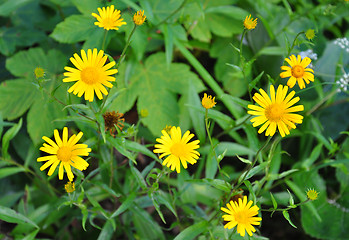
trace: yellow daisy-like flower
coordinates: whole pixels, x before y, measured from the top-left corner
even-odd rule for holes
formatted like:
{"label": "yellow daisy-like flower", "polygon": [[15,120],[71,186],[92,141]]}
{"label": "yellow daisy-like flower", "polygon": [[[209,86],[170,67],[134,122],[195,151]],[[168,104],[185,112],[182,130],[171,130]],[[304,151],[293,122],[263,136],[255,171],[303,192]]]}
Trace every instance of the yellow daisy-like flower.
{"label": "yellow daisy-like flower", "polygon": [[259,207],[255,205],[252,207],[253,201],[250,200],[247,204],[247,198],[248,197],[244,196],[243,201],[240,197],[237,202],[233,201],[226,204],[227,208],[221,207],[221,210],[228,214],[221,217],[225,220],[229,222],[223,228],[233,229],[237,224],[237,231],[243,238],[245,235],[246,230],[248,235],[252,237],[252,232],[256,231],[252,225],[260,225],[261,217],[253,217],[258,214]]}
{"label": "yellow daisy-like flower", "polygon": [[308,189],[306,193],[307,194],[307,198],[313,201],[317,199],[318,198],[318,194],[319,194],[316,190],[312,189]]}
{"label": "yellow daisy-like flower", "polygon": [[215,97],[211,98],[213,97],[210,95],[206,95],[208,94],[204,93],[204,97],[202,99],[202,106],[207,109],[209,109],[215,106],[216,102],[215,101]]}
{"label": "yellow daisy-like flower", "polygon": [[136,12],[133,17],[133,20],[136,25],[142,25],[144,22],[146,18],[145,14],[144,16],[144,9],[143,11],[141,10],[140,10]]}
{"label": "yellow daisy-like flower", "polygon": [[312,40],[315,36],[315,32],[314,29],[308,29],[305,33],[305,35],[308,40]]}
{"label": "yellow daisy-like flower", "polygon": [[75,183],[73,182],[67,182],[67,184],[65,184],[65,189],[67,193],[71,193],[75,191]]}
{"label": "yellow daisy-like flower", "polygon": [[243,24],[246,29],[251,30],[255,28],[257,24],[257,20],[258,18],[255,19],[251,18],[251,13],[248,17],[247,15],[243,23]]}
{"label": "yellow daisy-like flower", "polygon": [[111,6],[100,8],[97,9],[99,13],[99,15],[95,13],[90,14],[97,19],[97,22],[93,23],[96,25],[107,30],[112,30],[110,29],[118,30],[122,25],[126,25],[126,22],[123,22],[124,19],[119,17],[121,17],[120,12],[120,10],[114,9],[114,5],[111,5]]}
{"label": "yellow daisy-like flower", "polygon": [[108,92],[104,86],[111,88],[114,86],[110,82],[115,81],[115,77],[109,75],[117,74],[118,70],[116,69],[109,69],[116,65],[114,61],[104,65],[108,57],[105,55],[103,50],[100,50],[97,54],[97,49],[92,49],[88,49],[87,53],[83,50],[81,50],[81,57],[75,53],[74,56],[69,59],[74,65],[78,69],[66,66],[64,69],[69,72],[64,72],[65,79],[64,77],[63,82],[73,82],[77,81],[73,86],[68,89],[68,93],[72,93],[80,97],[85,93],[85,100],[94,101],[94,91],[99,99],[103,99],[102,92],[104,95],[108,95]]}
{"label": "yellow daisy-like flower", "polygon": [[171,167],[172,171],[176,169],[177,173],[180,173],[180,162],[186,170],[188,161],[191,165],[192,164],[196,163],[200,155],[201,154],[194,149],[199,149],[199,140],[195,140],[189,143],[188,143],[190,139],[194,137],[194,134],[190,134],[187,130],[182,137],[181,131],[180,127],[172,127],[169,134],[164,130],[162,130],[162,134],[161,138],[157,138],[156,141],[160,143],[155,145],[154,153],[162,153],[159,157],[160,159],[165,156],[170,155],[163,161],[162,165],[167,165],[167,167]]}
{"label": "yellow daisy-like flower", "polygon": [[88,156],[91,149],[85,144],[76,144],[81,138],[84,133],[80,132],[76,135],[72,135],[68,140],[68,128],[64,126],[63,132],[62,139],[60,138],[59,133],[57,129],[54,130],[54,137],[56,142],[45,136],[41,137],[49,144],[44,143],[40,150],[47,153],[52,154],[52,155],[37,158],[37,162],[48,161],[39,169],[42,171],[51,166],[48,173],[48,177],[52,175],[58,165],[60,164],[59,169],[58,176],[61,181],[63,179],[64,169],[66,171],[69,181],[73,181],[74,177],[73,172],[72,174],[71,166],[81,171],[86,170],[89,165],[85,160],[79,156]]}
{"label": "yellow daisy-like flower", "polygon": [[273,136],[275,133],[277,127],[282,137],[289,134],[289,129],[295,129],[296,127],[294,123],[302,123],[303,116],[293,113],[296,112],[305,110],[303,105],[292,106],[296,103],[301,99],[298,97],[293,98],[295,91],[290,92],[287,96],[288,88],[289,87],[285,86],[279,85],[276,94],[273,84],[270,87],[270,98],[267,94],[263,89],[259,90],[260,94],[255,92],[253,99],[261,106],[251,105],[247,107],[253,111],[248,111],[248,114],[254,115],[258,116],[250,120],[255,128],[256,127],[262,124],[264,125],[259,129],[258,133],[262,133],[267,128],[265,135],[268,136]]}
{"label": "yellow daisy-like flower", "polygon": [[281,66],[281,70],[282,70],[286,71],[279,74],[281,78],[285,78],[290,77],[287,83],[287,85],[291,88],[293,88],[297,81],[300,88],[301,89],[305,88],[305,85],[304,80],[308,85],[310,81],[314,81],[313,69],[309,68],[305,68],[311,63],[311,59],[309,57],[305,57],[302,61],[300,55],[297,56],[291,55],[290,58],[285,58],[285,59],[291,67],[287,66]]}

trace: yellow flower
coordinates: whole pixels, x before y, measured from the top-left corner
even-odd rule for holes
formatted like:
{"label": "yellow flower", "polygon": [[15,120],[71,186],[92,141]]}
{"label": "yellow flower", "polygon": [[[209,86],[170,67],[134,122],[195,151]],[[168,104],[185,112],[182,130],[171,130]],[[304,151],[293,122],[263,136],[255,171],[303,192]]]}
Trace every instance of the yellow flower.
{"label": "yellow flower", "polygon": [[214,96],[212,100],[212,96],[210,95],[207,96],[206,92],[205,94],[204,92],[204,97],[202,99],[202,106],[207,109],[209,109],[215,106],[216,102],[215,103],[215,98]]}
{"label": "yellow flower", "polygon": [[308,199],[312,200],[312,201],[317,199],[318,198],[318,194],[319,194],[316,190],[312,189],[308,189],[306,193],[308,198]]}
{"label": "yellow flower", "polygon": [[237,224],[237,231],[243,238],[245,235],[245,231],[247,231],[248,235],[252,237],[252,232],[256,231],[252,225],[260,225],[261,217],[253,217],[258,214],[259,207],[255,205],[252,207],[253,201],[249,201],[247,204],[247,198],[248,197],[244,196],[243,201],[240,197],[237,202],[232,201],[226,204],[227,208],[221,207],[221,210],[228,214],[221,217],[225,220],[229,222],[223,228],[233,229]]}
{"label": "yellow flower", "polygon": [[254,115],[258,116],[250,120],[255,128],[256,127],[262,124],[264,125],[259,129],[258,133],[262,133],[267,128],[265,135],[268,136],[273,136],[275,133],[277,127],[282,137],[289,134],[289,129],[295,129],[296,127],[294,123],[302,123],[303,116],[293,113],[296,112],[305,110],[303,105],[292,106],[296,103],[301,99],[299,97],[291,98],[295,95],[295,91],[290,92],[287,96],[288,88],[289,87],[285,86],[279,85],[276,93],[273,85],[270,85],[270,98],[267,94],[263,89],[259,89],[260,93],[254,93],[253,99],[261,106],[252,105],[248,105],[248,108],[254,111],[248,111],[248,114]]}
{"label": "yellow flower", "polygon": [[36,77],[37,78],[41,78],[45,76],[45,72],[43,68],[39,67],[37,67],[36,69],[35,67],[34,73]]}
{"label": "yellow flower", "polygon": [[142,118],[146,118],[149,114],[148,110],[146,109],[141,109],[140,111],[140,115]]}
{"label": "yellow flower", "polygon": [[44,136],[41,138],[49,144],[44,143],[40,150],[47,153],[52,154],[52,155],[37,158],[37,162],[48,161],[39,169],[42,171],[51,166],[48,173],[48,177],[52,175],[58,165],[60,164],[59,169],[58,176],[61,181],[63,179],[64,169],[66,171],[69,181],[73,181],[74,177],[73,172],[72,174],[71,166],[81,171],[86,169],[89,165],[85,160],[79,156],[88,156],[91,149],[85,144],[76,144],[81,138],[84,133],[80,132],[76,135],[72,135],[68,140],[68,128],[64,127],[63,131],[62,140],[60,137],[57,129],[54,130],[54,135],[56,143],[49,138]]}
{"label": "yellow flower", "polygon": [[63,74],[67,77],[63,79],[63,82],[73,82],[77,81],[73,86],[68,89],[68,92],[72,92],[80,98],[85,92],[85,100],[94,101],[94,91],[99,99],[103,99],[102,92],[104,95],[108,95],[108,91],[106,90],[104,86],[111,88],[114,86],[109,82],[115,81],[115,77],[109,75],[117,74],[118,70],[116,69],[109,69],[116,65],[114,61],[104,65],[107,59],[107,57],[101,49],[97,55],[97,49],[92,49],[88,49],[87,53],[83,50],[81,50],[81,57],[75,53],[73,58],[72,56],[70,60],[74,65],[77,69],[66,66],[64,69],[68,71]]}
{"label": "yellow flower", "polygon": [[120,10],[114,9],[114,5],[109,6],[107,8],[103,7],[102,9],[100,8],[97,9],[100,15],[99,15],[95,13],[90,14],[97,19],[97,22],[93,23],[96,25],[107,30],[112,30],[110,29],[118,30],[122,25],[126,25],[126,22],[123,22],[124,19],[119,17],[121,17],[120,12]]}
{"label": "yellow flower", "polygon": [[178,174],[180,172],[180,162],[186,170],[188,161],[191,165],[192,164],[196,163],[200,155],[201,154],[194,149],[199,149],[199,140],[195,140],[189,143],[187,142],[195,136],[188,131],[186,131],[182,138],[180,127],[172,127],[169,134],[164,130],[162,130],[162,134],[161,138],[157,138],[156,141],[160,143],[155,145],[154,153],[162,153],[159,157],[160,159],[165,156],[170,155],[163,161],[162,165],[167,165],[167,167],[171,167],[172,172],[175,168]]}
{"label": "yellow flower", "polygon": [[71,193],[75,191],[75,186],[74,182],[67,182],[67,184],[65,184],[65,189],[67,193]]}
{"label": "yellow flower", "polygon": [[133,17],[133,20],[136,25],[142,25],[144,22],[146,18],[145,14],[144,16],[144,9],[143,11],[141,10],[140,10],[136,12]]}
{"label": "yellow flower", "polygon": [[308,29],[305,33],[305,35],[308,40],[312,40],[315,36],[315,31],[312,29]]}
{"label": "yellow flower", "polygon": [[247,15],[243,23],[245,28],[249,30],[251,30],[255,28],[257,24],[257,20],[258,18],[255,19],[251,18],[251,13],[248,17]]}
{"label": "yellow flower", "polygon": [[285,58],[285,59],[291,67],[287,66],[281,66],[281,69],[285,71],[285,72],[280,73],[280,78],[285,78],[290,77],[287,83],[287,85],[291,88],[293,88],[297,81],[300,88],[301,89],[305,88],[305,85],[304,80],[309,85],[310,81],[314,81],[313,69],[309,68],[305,68],[311,63],[311,59],[309,57],[305,57],[302,61],[300,55],[297,56],[291,55],[290,58]]}

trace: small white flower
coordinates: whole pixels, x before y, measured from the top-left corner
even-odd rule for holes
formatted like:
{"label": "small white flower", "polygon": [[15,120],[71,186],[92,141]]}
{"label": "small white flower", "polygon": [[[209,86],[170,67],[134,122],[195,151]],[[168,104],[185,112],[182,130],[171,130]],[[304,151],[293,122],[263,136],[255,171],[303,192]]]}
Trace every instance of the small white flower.
{"label": "small white flower", "polygon": [[337,92],[342,92],[340,91],[346,92],[348,90],[349,80],[349,74],[345,73],[344,74],[337,82],[336,80],[336,82],[339,87],[338,86]]}

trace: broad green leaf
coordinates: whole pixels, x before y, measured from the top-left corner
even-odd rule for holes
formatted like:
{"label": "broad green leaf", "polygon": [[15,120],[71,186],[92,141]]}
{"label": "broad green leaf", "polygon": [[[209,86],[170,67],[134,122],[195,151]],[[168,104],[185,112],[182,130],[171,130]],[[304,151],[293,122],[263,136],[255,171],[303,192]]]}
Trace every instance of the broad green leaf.
{"label": "broad green leaf", "polygon": [[29,219],[25,216],[11,209],[6,207],[0,206],[0,219],[6,222],[15,223],[22,223],[29,224],[34,227],[39,228],[36,223]]}
{"label": "broad green leaf", "polygon": [[176,240],[186,240],[195,239],[195,237],[202,233],[202,232],[207,231],[208,223],[207,221],[203,221],[198,223],[197,223],[189,227],[184,230],[178,235],[173,239]]}
{"label": "broad green leaf", "polygon": [[22,126],[22,118],[21,118],[18,123],[11,127],[4,135],[2,139],[2,154],[4,158],[8,158],[10,157],[8,154],[8,149],[10,141],[13,139],[21,128]]}
{"label": "broad green leaf", "polygon": [[68,17],[62,22],[58,24],[50,36],[59,42],[64,43],[74,43],[86,40],[92,36],[93,36],[98,26],[94,25],[94,17],[90,15],[89,16],[79,15],[73,15]]}
{"label": "broad green leaf", "polygon": [[66,115],[66,111],[62,111],[63,105],[53,100],[47,96],[38,96],[34,103],[31,107],[28,113],[27,118],[27,127],[29,135],[36,145],[41,142],[44,135],[48,137],[53,135],[54,129],[59,129],[64,126],[63,122],[58,122],[53,120],[65,117]]}
{"label": "broad green leaf", "polygon": [[7,168],[1,168],[0,171],[0,179],[20,172],[23,172],[24,170],[23,168],[15,167],[9,167]]}
{"label": "broad green leaf", "polygon": [[33,103],[38,95],[38,91],[36,87],[27,80],[21,79],[15,80],[10,80],[3,82],[0,86],[0,94],[1,98],[0,105],[0,111],[4,119],[12,120],[17,118],[23,115],[29,108]]}
{"label": "broad green leaf", "polygon": [[[93,0],[72,0],[72,2],[81,13],[88,16],[91,16],[92,11],[93,12],[99,15],[97,8],[100,7],[102,8],[104,6],[101,6],[100,2]],[[95,18],[93,17],[93,19],[97,19]]]}
{"label": "broad green leaf", "polygon": [[[123,82],[124,81],[128,82],[127,89],[118,96],[111,105],[111,109],[116,109],[125,102],[130,108],[133,106],[126,102],[126,98],[134,101],[136,96],[138,97],[137,106],[138,112],[143,109],[147,109],[149,113],[147,117],[142,119],[143,124],[149,128],[154,135],[159,135],[161,131],[166,125],[170,125],[174,126],[178,125],[179,119],[179,109],[176,94],[185,94],[190,80],[194,85],[198,92],[203,89],[203,85],[194,73],[190,72],[189,66],[179,63],[172,63],[169,68],[166,65],[166,56],[162,53],[158,53],[150,56],[145,62],[144,66],[137,65],[136,64],[132,70],[133,74],[127,80],[122,78],[120,73],[119,81]],[[126,111],[130,109],[123,109]]]}
{"label": "broad green leaf", "polygon": [[17,1],[9,0],[4,0],[6,1],[2,1],[2,3],[0,6],[0,16],[6,17],[15,12],[15,10],[16,10],[24,5],[29,3],[33,1],[34,0],[15,0]]}

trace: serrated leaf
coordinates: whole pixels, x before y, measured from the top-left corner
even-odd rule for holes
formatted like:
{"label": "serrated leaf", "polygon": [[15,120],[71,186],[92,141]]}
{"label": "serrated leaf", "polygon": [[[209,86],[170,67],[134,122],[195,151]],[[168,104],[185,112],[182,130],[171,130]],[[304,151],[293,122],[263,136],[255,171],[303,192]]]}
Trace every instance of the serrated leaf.
{"label": "serrated leaf", "polygon": [[1,98],[0,105],[0,110],[4,119],[12,120],[17,118],[23,115],[29,108],[35,100],[38,93],[36,87],[27,80],[18,79],[16,80],[10,80],[3,82],[0,86],[0,94]]}
{"label": "serrated leaf", "polygon": [[78,15],[73,15],[68,17],[62,22],[58,24],[50,36],[59,42],[64,43],[74,43],[86,40],[93,35],[97,27],[94,23],[94,19],[92,16]]}
{"label": "serrated leaf", "polygon": [[[154,135],[159,135],[162,129],[167,125],[177,126],[179,121],[179,107],[177,101],[177,94],[185,94],[190,78],[198,92],[203,89],[203,85],[196,75],[189,70],[189,66],[181,63],[172,63],[169,68],[166,65],[166,59],[165,54],[161,53],[150,55],[145,62],[144,66],[136,65],[135,64],[132,72],[133,74],[127,79],[128,83],[127,89],[116,98],[112,104],[111,108],[117,109],[119,105],[128,104],[130,109],[132,107],[125,99],[132,98],[133,102],[136,96],[138,98],[137,105],[138,112],[143,109],[147,109],[149,113],[147,117],[142,119],[143,124],[149,128]],[[123,82],[125,75],[119,77],[119,81]]]}

